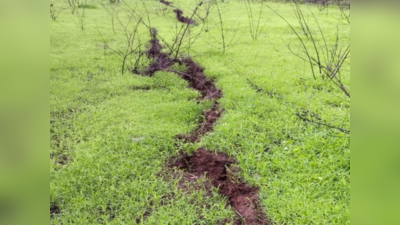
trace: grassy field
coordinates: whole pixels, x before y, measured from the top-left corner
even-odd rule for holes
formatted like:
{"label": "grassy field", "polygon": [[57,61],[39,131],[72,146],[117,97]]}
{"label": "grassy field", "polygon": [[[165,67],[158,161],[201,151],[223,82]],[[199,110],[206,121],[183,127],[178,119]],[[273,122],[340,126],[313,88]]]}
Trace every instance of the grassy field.
{"label": "grassy field", "polygon": [[[238,175],[252,185],[260,187],[261,204],[268,217],[276,224],[350,224],[350,135],[330,127],[302,120],[296,115],[315,116],[321,123],[350,130],[350,100],[330,82],[313,78],[309,65],[289,52],[287,44],[297,49],[298,41],[288,25],[268,8],[263,7],[259,37],[254,41],[249,31],[249,23],[244,1],[227,1],[219,3],[226,40],[231,44],[223,54],[218,13],[214,10],[210,15],[210,24],[188,51],[182,51],[204,67],[206,76],[214,81],[224,94],[219,103],[225,110],[215,127],[213,132],[203,137],[199,144],[178,143],[175,135],[189,133],[196,128],[203,111],[213,105],[210,100],[198,101],[199,93],[189,88],[187,82],[174,73],[158,72],[152,77],[134,75],[127,69],[121,74],[122,57],[110,49],[126,49],[126,38],[121,24],[115,20],[114,34],[110,12],[114,9],[119,12],[121,22],[126,23],[129,9],[125,3],[110,4],[106,1],[89,0],[72,14],[72,8],[60,1],[53,2],[53,6],[59,14],[55,21],[50,21],[50,224],[208,224],[233,223],[237,214],[226,203],[225,197],[214,191],[211,195],[193,186],[193,191],[182,191],[177,184],[180,179],[166,164],[181,151],[190,153],[201,147],[216,151],[227,153],[237,160],[240,168]],[[177,29],[181,27],[173,12],[156,0],[137,2],[140,12],[148,10],[151,24],[166,41],[172,42]],[[325,33],[328,43],[334,42],[337,29],[345,42],[350,42],[350,25],[342,18],[339,10],[334,7],[320,11],[314,6],[310,6]],[[299,29],[291,4],[268,2],[267,4]],[[196,1],[171,1],[187,15],[196,7]],[[144,51],[150,38],[149,33],[145,26],[140,26],[138,35],[142,38]],[[342,73],[345,85],[350,86],[349,68]],[[257,18],[261,5],[255,1],[251,6]],[[311,28],[316,30],[316,23],[307,13]],[[195,34],[202,27],[198,25],[191,28]],[[128,58],[126,66],[132,66],[132,59]],[[129,1],[128,6],[133,7],[136,1]],[[305,14],[310,10],[303,6]]]}

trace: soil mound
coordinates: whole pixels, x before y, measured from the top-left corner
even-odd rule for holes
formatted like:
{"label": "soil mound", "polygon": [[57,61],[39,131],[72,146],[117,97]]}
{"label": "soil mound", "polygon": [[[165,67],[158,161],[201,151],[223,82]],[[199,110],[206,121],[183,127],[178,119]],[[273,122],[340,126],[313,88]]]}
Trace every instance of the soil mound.
{"label": "soil mound", "polygon": [[177,161],[169,166],[173,168],[178,168],[189,174],[194,175],[195,176],[183,176],[185,177],[198,178],[205,176],[210,180],[213,187],[218,188],[220,194],[226,196],[229,203],[236,211],[240,219],[236,220],[234,224],[242,224],[240,220],[244,220],[245,224],[250,225],[261,225],[270,224],[260,205],[260,200],[257,193],[259,189],[244,182],[239,182],[240,179],[233,174],[234,169],[231,165],[236,164],[235,160],[231,159],[226,153],[214,153],[200,147],[194,154],[190,156],[183,153]]}

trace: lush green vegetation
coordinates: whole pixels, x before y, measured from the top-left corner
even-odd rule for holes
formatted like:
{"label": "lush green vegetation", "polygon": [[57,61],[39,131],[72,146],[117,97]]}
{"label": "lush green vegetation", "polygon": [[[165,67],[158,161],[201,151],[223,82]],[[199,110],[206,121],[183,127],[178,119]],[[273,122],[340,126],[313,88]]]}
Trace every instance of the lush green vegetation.
{"label": "lush green vegetation", "polygon": [[[121,21],[126,23],[130,10],[127,5],[90,0],[74,10],[61,0],[53,2],[54,12],[60,12],[55,20],[50,19],[50,205],[59,207],[60,213],[51,215],[50,224],[217,224],[225,220],[230,221],[236,214],[217,193],[206,195],[205,190],[188,192],[177,189],[178,179],[165,164],[181,150],[191,152],[200,146],[228,153],[237,159],[241,170],[238,174],[251,184],[259,186],[262,205],[270,218],[277,224],[350,224],[350,135],[332,127],[350,130],[350,101],[343,92],[330,82],[320,78],[314,79],[308,64],[289,52],[287,44],[297,50],[298,41],[289,26],[272,11],[264,7],[261,16],[258,39],[254,39],[249,31],[249,21],[244,1],[220,1],[219,5],[226,39],[231,43],[223,54],[219,18],[216,10],[211,11],[209,25],[201,34],[195,43],[180,53],[190,55],[206,69],[205,73],[225,94],[220,102],[225,111],[212,133],[205,137],[197,144],[181,144],[177,150],[175,135],[194,130],[203,111],[212,105],[209,101],[197,102],[198,93],[188,87],[187,83],[176,74],[158,71],[153,78],[131,74],[129,70],[135,58],[129,56],[125,72],[121,74],[122,57],[113,50],[126,50],[126,34],[118,20],[112,27],[112,9],[117,9]],[[151,24],[167,42],[172,42],[181,25],[172,11],[154,0],[139,2],[136,9],[142,12],[148,10]],[[350,42],[350,26],[338,8],[332,7],[320,11],[316,6],[302,6],[306,14],[311,10],[317,18],[328,42],[334,44],[337,29],[344,42]],[[299,29],[291,4],[266,3]],[[194,10],[197,1],[171,1],[188,15]],[[138,33],[145,49],[150,38],[146,26],[139,26]],[[342,74],[343,84],[350,86],[350,71],[345,68]],[[251,2],[255,21],[258,17],[260,8],[259,2]],[[310,27],[317,31],[316,22],[309,16]],[[200,32],[202,25],[191,28],[193,33]],[[303,121],[298,115],[320,123]]]}

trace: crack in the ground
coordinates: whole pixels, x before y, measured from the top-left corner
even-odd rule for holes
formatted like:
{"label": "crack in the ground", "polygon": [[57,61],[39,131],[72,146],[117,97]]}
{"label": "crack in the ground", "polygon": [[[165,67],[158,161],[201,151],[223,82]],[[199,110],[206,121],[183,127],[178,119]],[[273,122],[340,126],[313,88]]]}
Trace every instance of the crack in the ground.
{"label": "crack in the ground", "polygon": [[207,133],[212,132],[215,123],[221,116],[224,111],[223,109],[219,110],[218,108],[219,104],[218,102],[215,102],[213,106],[210,110],[206,111],[203,112],[203,117],[198,126],[193,132],[187,135],[181,134],[177,135],[177,139],[183,140],[187,142],[195,143],[200,141],[202,136],[203,136]]}
{"label": "crack in the ground", "polygon": [[172,11],[176,13],[177,20],[182,23],[189,24],[193,24],[196,22],[193,19],[186,17],[183,16],[183,11],[180,9],[172,5],[172,2],[169,2],[164,0],[160,0],[160,4],[161,3],[165,5],[174,8],[176,8]]}
{"label": "crack in the ground", "polygon": [[180,22],[188,24],[193,24],[196,22],[190,18],[186,17],[183,16],[183,11],[179,9],[176,9],[172,12],[175,12],[177,17],[177,20]]}
{"label": "crack in the ground", "polygon": [[[206,185],[206,189],[210,190],[211,187],[217,188],[220,194],[227,197],[227,201],[234,209],[239,217],[233,224],[242,224],[242,220],[246,225],[264,225],[270,223],[260,204],[260,199],[258,195],[259,188],[242,181],[234,174],[236,161],[231,158],[225,153],[214,153],[203,148],[199,148],[194,154],[190,156],[184,153],[173,163],[168,166],[171,168],[177,168],[185,172],[183,178],[190,182],[194,181],[204,176],[210,180],[211,185]],[[133,73],[151,76],[158,71],[174,72],[189,83],[189,87],[200,92],[202,100],[210,100],[215,101],[211,109],[203,111],[203,118],[195,130],[187,135],[181,134],[176,137],[192,143],[199,142],[202,136],[214,130],[215,123],[221,116],[225,109],[220,109],[218,100],[222,97],[222,91],[216,87],[214,81],[208,80],[204,72],[204,68],[189,57],[177,58],[173,59],[166,53],[162,52],[163,47],[157,37],[157,30],[152,27],[151,32],[152,39],[150,40],[151,46],[145,53],[149,59],[154,61],[143,71],[132,71]],[[189,24],[194,23],[194,21],[182,16],[183,12],[179,9],[173,6],[171,2],[160,0],[160,3],[176,8],[174,11],[177,15],[178,21]],[[183,72],[175,70],[171,68],[175,63],[186,66],[186,70]]]}

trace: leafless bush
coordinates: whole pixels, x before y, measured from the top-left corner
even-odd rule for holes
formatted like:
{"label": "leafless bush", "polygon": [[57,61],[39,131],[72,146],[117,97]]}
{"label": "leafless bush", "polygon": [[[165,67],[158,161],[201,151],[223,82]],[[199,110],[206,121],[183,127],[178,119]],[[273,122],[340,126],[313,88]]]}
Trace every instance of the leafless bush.
{"label": "leafless bush", "polygon": [[206,23],[209,17],[209,16],[215,5],[213,1],[210,1],[196,0],[196,5],[198,5],[201,3],[202,3],[202,7],[199,7],[197,11],[195,13],[196,18],[204,23]]}
{"label": "leafless bush", "polygon": [[79,7],[83,4],[86,4],[87,0],[67,0],[68,3],[70,7]]}
{"label": "leafless bush", "polygon": [[221,11],[217,0],[216,3],[218,15],[220,27],[221,38],[222,42],[222,50],[224,54],[226,50],[227,45],[226,47],[226,45],[224,31],[224,20],[223,22]]}
{"label": "leafless bush", "polygon": [[349,25],[350,23],[350,5],[348,4],[342,4],[340,5],[339,6],[339,7],[342,18],[346,20]]}
{"label": "leafless bush", "polygon": [[[178,58],[180,51],[185,49],[182,48],[184,43],[188,43],[188,47],[189,47],[197,40],[199,36],[202,32],[204,27],[204,23],[203,25],[198,32],[197,32],[193,35],[191,35],[191,26],[193,26],[194,22],[194,18],[199,9],[202,5],[204,1],[200,1],[196,6],[192,13],[190,17],[186,17],[189,18],[187,22],[183,21],[179,21],[183,24],[179,30],[179,31],[174,39],[174,41],[170,46],[170,54],[174,59]],[[187,39],[187,41],[184,40]]]}
{"label": "leafless bush", "polygon": [[66,0],[68,4],[70,7],[71,9],[72,7],[72,14],[75,14],[75,11],[78,9],[76,8],[80,8],[84,3],[85,5],[87,0]]}
{"label": "leafless bush", "polygon": [[119,13],[121,10],[120,6],[118,4],[114,4],[114,2],[110,2],[113,4],[102,4],[103,8],[107,11],[111,18],[111,22],[113,33],[116,34],[115,25],[115,23],[119,14]]}
{"label": "leafless bush", "polygon": [[64,6],[64,3],[61,7],[57,7],[55,3],[50,3],[50,18],[54,21],[56,21],[57,18],[60,14]]}
{"label": "leafless bush", "polygon": [[87,8],[78,8],[77,11],[77,15],[76,15],[78,19],[78,23],[81,30],[84,31],[85,29],[85,9]]}
{"label": "leafless bush", "polygon": [[[210,12],[209,10],[207,15],[211,15],[211,13],[216,13],[216,17],[208,18],[204,22],[205,27],[204,32],[209,35],[203,37],[203,41],[209,46],[213,47],[213,48],[221,50],[224,55],[228,49],[236,44],[237,40],[238,40],[237,35],[239,31],[240,21],[235,28],[231,29],[234,32],[230,33],[228,29],[226,29],[224,16],[223,15],[227,12],[227,8],[222,4],[217,1],[212,3],[212,6]],[[219,34],[214,36],[214,29],[216,34]]]}
{"label": "leafless bush", "polygon": [[341,74],[343,71],[347,61],[350,57],[350,44],[342,41],[339,33],[339,29],[337,27],[335,42],[331,45],[328,44],[324,33],[315,15],[310,11],[311,14],[316,23],[318,32],[314,32],[314,29],[311,29],[309,23],[305,18],[303,13],[298,4],[294,4],[295,13],[299,15],[299,24],[302,28],[302,30],[306,35],[304,36],[280,14],[268,6],[273,11],[288,24],[292,31],[296,36],[300,44],[300,52],[295,52],[289,44],[288,47],[290,52],[310,65],[314,79],[317,79],[317,73],[324,80],[333,82],[333,84],[339,88],[349,99],[350,97],[350,89],[343,84]]}
{"label": "leafless bush", "polygon": [[248,15],[249,27],[249,31],[253,40],[257,40],[262,30],[262,29],[265,25],[261,27],[261,19],[263,12],[264,3],[262,1],[258,3],[256,8],[259,9],[259,13],[256,18],[253,12],[253,7],[251,2],[253,2],[250,0],[245,0],[244,2],[246,7],[247,17]]}
{"label": "leafless bush", "polygon": [[156,4],[156,5],[153,9],[156,15],[160,16],[164,16],[168,15],[171,11],[169,7],[165,5],[161,4]]}
{"label": "leafless bush", "polygon": [[135,8],[130,8],[128,11],[128,16],[123,18],[118,15],[122,10],[114,6],[109,6],[103,5],[108,11],[112,18],[112,29],[115,34],[117,34],[116,29],[116,23],[121,29],[117,31],[122,33],[125,39],[125,44],[121,47],[111,47],[103,37],[99,30],[98,31],[103,40],[104,48],[106,50],[110,50],[116,54],[121,58],[121,74],[124,74],[126,70],[129,61],[132,65],[138,66],[139,62],[143,55],[140,51],[142,45],[141,38],[139,34],[139,27],[143,22],[143,15],[138,14],[132,12],[136,12]]}
{"label": "leafless bush", "polygon": [[[157,66],[163,66],[163,62],[167,63],[168,65],[179,58],[181,53],[186,51],[189,53],[191,47],[198,38],[204,29],[204,24],[199,21],[194,22],[196,17],[201,17],[206,21],[208,13],[204,14],[198,9],[203,5],[203,1],[198,2],[189,17],[185,17],[181,10],[177,16],[179,21],[176,25],[175,36],[172,41],[166,39],[151,26],[150,12],[144,0],[132,4],[122,1],[124,8],[124,15],[128,14],[130,18],[124,19],[120,15],[121,9],[104,5],[111,16],[113,27],[113,33],[121,32],[116,27],[122,27],[122,32],[126,39],[126,44],[121,48],[113,47],[109,46],[103,37],[104,46],[106,50],[110,50],[121,57],[121,73],[125,72],[127,68],[134,73],[145,75],[152,74],[152,70],[159,70],[159,68],[152,68],[152,65]],[[141,25],[148,29],[151,38],[150,42],[151,48],[146,51],[142,51],[147,47],[142,44],[141,38],[138,31]],[[145,63],[150,63],[150,66],[143,69]],[[156,58],[152,52],[157,52]],[[151,49],[156,47],[159,49]]]}

